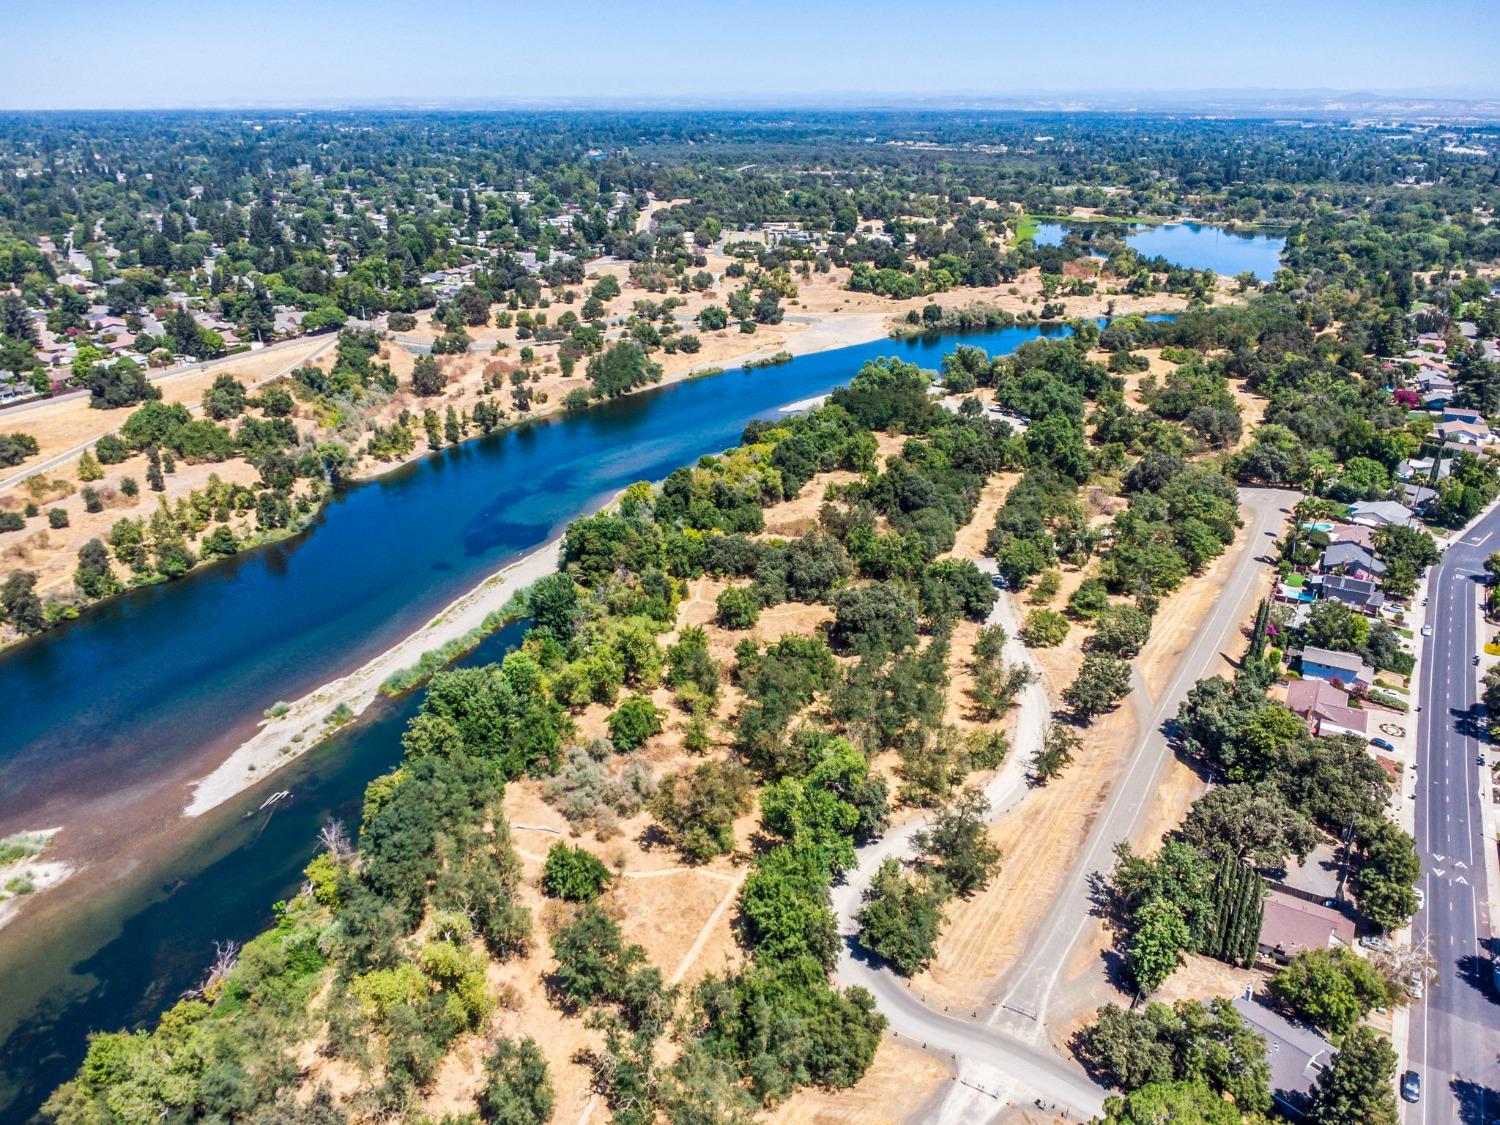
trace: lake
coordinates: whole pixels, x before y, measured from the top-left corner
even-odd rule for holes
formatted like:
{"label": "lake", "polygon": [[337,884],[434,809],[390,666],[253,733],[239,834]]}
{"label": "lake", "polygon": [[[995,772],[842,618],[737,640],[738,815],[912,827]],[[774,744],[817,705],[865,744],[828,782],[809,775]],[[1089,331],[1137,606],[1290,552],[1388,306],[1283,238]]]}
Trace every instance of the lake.
{"label": "lake", "polygon": [[[1262,281],[1271,280],[1279,266],[1286,238],[1272,235],[1235,233],[1213,225],[1185,222],[1159,225],[1137,224],[1109,224],[1127,230],[1125,243],[1147,258],[1159,257],[1184,268],[1211,269],[1220,276],[1230,277],[1248,271]],[[1041,223],[1033,239],[1039,245],[1060,245],[1068,230],[1089,224]],[[1093,224],[1102,230],[1105,224]]]}
{"label": "lake", "polygon": [[[1065,335],[1067,328],[1017,328],[939,338],[887,340],[797,358],[785,365],[685,381],[465,444],[339,493],[311,530],[290,541],[130,594],[0,656],[0,711],[7,719],[0,759],[0,833],[109,815],[124,801],[148,798],[174,766],[239,742],[248,721],[280,698],[294,698],[387,648],[454,598],[636,480],[659,480],[680,466],[736,444],[746,421],[843,384],[869,359],[890,354],[932,368],[960,342],[1001,355],[1034,338]],[[332,814],[356,825],[364,786],[399,760],[401,731],[421,700],[419,692],[400,701],[380,701],[362,720],[263,784],[194,823],[192,844],[157,867],[121,879],[28,949],[0,938],[0,1120],[25,1120],[77,1068],[88,1031],[146,1024],[202,977],[217,939],[245,940],[271,922],[271,904],[296,892],[322,822]],[[485,641],[468,662],[494,661],[525,632],[518,624]],[[268,792],[282,789],[292,798],[259,812]]]}

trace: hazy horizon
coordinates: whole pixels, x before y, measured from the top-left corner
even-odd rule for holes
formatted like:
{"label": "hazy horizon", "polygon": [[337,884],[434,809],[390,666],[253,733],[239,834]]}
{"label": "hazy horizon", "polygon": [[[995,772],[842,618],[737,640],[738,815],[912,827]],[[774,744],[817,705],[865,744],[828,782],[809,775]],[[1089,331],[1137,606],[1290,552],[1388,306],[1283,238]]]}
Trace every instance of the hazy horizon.
{"label": "hazy horizon", "polygon": [[[764,0],[750,25],[740,12],[662,0],[624,7],[455,0],[436,16],[385,0],[330,0],[314,8],[270,0],[230,19],[185,0],[165,0],[145,16],[127,18],[97,0],[62,0],[12,13],[13,40],[28,47],[0,77],[0,110],[275,108],[385,105],[600,106],[632,105],[834,107],[846,104],[1127,102],[1168,103],[1356,97],[1399,100],[1484,101],[1500,98],[1493,60],[1500,51],[1500,23],[1482,0],[1458,0],[1430,7],[1377,0],[1313,4],[1265,0],[1249,23],[1242,10],[1210,9],[1182,0],[1162,0],[1148,20],[1120,18],[1120,8],[1095,0],[1065,0],[1039,19],[1028,5],[959,0],[917,17],[893,0],[813,5]],[[73,58],[67,47],[85,43],[87,58]]]}

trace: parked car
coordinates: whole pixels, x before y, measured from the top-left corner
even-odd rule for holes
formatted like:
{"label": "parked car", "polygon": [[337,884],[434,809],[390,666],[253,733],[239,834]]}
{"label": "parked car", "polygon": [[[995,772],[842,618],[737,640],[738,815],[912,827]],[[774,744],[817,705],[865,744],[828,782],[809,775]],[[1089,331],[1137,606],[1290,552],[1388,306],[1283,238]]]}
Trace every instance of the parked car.
{"label": "parked car", "polygon": [[1414,887],[1414,893],[1417,906],[1419,911],[1425,908],[1425,890],[1421,887]]}
{"label": "parked car", "polygon": [[1383,936],[1371,934],[1363,936],[1359,940],[1359,944],[1366,948],[1374,950],[1386,950],[1390,948],[1388,939]]}
{"label": "parked car", "polygon": [[1410,1103],[1416,1103],[1420,1100],[1421,1092],[1420,1078],[1416,1071],[1408,1070],[1403,1077],[1401,1084],[1401,1093],[1403,1098]]}
{"label": "parked car", "polygon": [[1421,635],[1425,637],[1430,637],[1433,631],[1431,625],[1423,625],[1421,629]]}
{"label": "parked car", "polygon": [[1370,739],[1370,744],[1378,748],[1394,752],[1395,748],[1391,742],[1383,738],[1378,737]]}

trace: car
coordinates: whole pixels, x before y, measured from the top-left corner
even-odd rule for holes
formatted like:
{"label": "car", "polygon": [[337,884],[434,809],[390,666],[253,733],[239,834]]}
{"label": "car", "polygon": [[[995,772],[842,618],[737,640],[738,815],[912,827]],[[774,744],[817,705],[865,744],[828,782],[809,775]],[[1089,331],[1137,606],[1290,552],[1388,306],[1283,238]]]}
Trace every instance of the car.
{"label": "car", "polygon": [[1421,605],[1424,607],[1428,605],[1429,600],[1427,597],[1423,597]]}
{"label": "car", "polygon": [[1415,1070],[1408,1070],[1402,1078],[1401,1087],[1402,1098],[1410,1103],[1416,1103],[1420,1101],[1421,1089],[1420,1077]]}
{"label": "car", "polygon": [[1433,634],[1433,629],[1431,625],[1423,625],[1421,629],[1421,635],[1425,637],[1429,637]]}
{"label": "car", "polygon": [[1414,887],[1414,893],[1417,906],[1419,911],[1425,908],[1425,892],[1423,888],[1419,887]]}
{"label": "car", "polygon": [[1482,767],[1486,764],[1486,760],[1483,754],[1481,753],[1476,756],[1476,766]]}
{"label": "car", "polygon": [[1359,939],[1359,944],[1366,948],[1374,950],[1386,950],[1390,948],[1388,939],[1380,935],[1370,934],[1364,936]]}
{"label": "car", "polygon": [[1377,737],[1370,739],[1370,745],[1377,747],[1377,748],[1389,751],[1395,751],[1394,745],[1386,739]]}

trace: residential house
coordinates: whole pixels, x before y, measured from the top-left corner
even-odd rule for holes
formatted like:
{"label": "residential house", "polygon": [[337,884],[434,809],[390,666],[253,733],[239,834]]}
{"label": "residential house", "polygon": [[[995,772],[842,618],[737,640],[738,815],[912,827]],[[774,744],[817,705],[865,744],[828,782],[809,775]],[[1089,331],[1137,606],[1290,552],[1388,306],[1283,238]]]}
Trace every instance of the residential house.
{"label": "residential house", "polygon": [[1485,418],[1479,411],[1474,409],[1454,406],[1445,406],[1442,410],[1442,420],[1446,422],[1453,421],[1481,424],[1485,423]]}
{"label": "residential house", "polygon": [[1356,654],[1322,649],[1315,646],[1306,646],[1303,651],[1301,661],[1301,674],[1304,679],[1320,679],[1336,685],[1359,686],[1367,687],[1373,683],[1375,670],[1369,666]]}
{"label": "residential house", "polygon": [[1446,421],[1433,427],[1433,434],[1445,443],[1453,442],[1463,446],[1480,446],[1492,443],[1495,439],[1488,426],[1484,422]]}
{"label": "residential house", "polygon": [[1331,543],[1355,543],[1372,551],[1374,547],[1373,529],[1368,526],[1344,523],[1336,523],[1327,533]]}
{"label": "residential house", "polygon": [[1361,501],[1349,506],[1349,520],[1353,523],[1375,528],[1391,525],[1418,526],[1418,522],[1410,509],[1399,503],[1392,501]]}
{"label": "residential house", "polygon": [[1266,897],[1258,945],[1261,955],[1284,964],[1303,951],[1353,946],[1356,932],[1354,921],[1334,908],[1310,902],[1273,888]]}
{"label": "residential house", "polygon": [[1332,543],[1325,549],[1320,559],[1319,568],[1323,574],[1343,574],[1362,579],[1378,579],[1386,573],[1387,567],[1369,548],[1354,542],[1343,541]]}
{"label": "residential house", "polygon": [[1322,599],[1336,601],[1367,616],[1377,616],[1384,603],[1384,595],[1372,581],[1341,574],[1333,574],[1323,577],[1320,586]]}
{"label": "residential house", "polygon": [[1424,513],[1426,509],[1437,496],[1436,491],[1428,486],[1409,483],[1402,485],[1402,501],[1417,513]]}
{"label": "residential house", "polygon": [[1304,1118],[1310,1110],[1319,1074],[1336,1052],[1330,1043],[1308,1025],[1293,1022],[1270,1007],[1253,999],[1248,987],[1246,993],[1231,1002],[1244,1021],[1266,1041],[1266,1058],[1270,1065],[1270,1085],[1273,1098],[1279,1109],[1292,1118]]}
{"label": "residential house", "polygon": [[1347,734],[1365,738],[1367,733],[1369,713],[1362,709],[1351,707],[1348,694],[1332,684],[1320,679],[1305,679],[1290,682],[1287,689],[1286,707],[1306,721],[1313,734],[1323,737],[1333,737]]}

